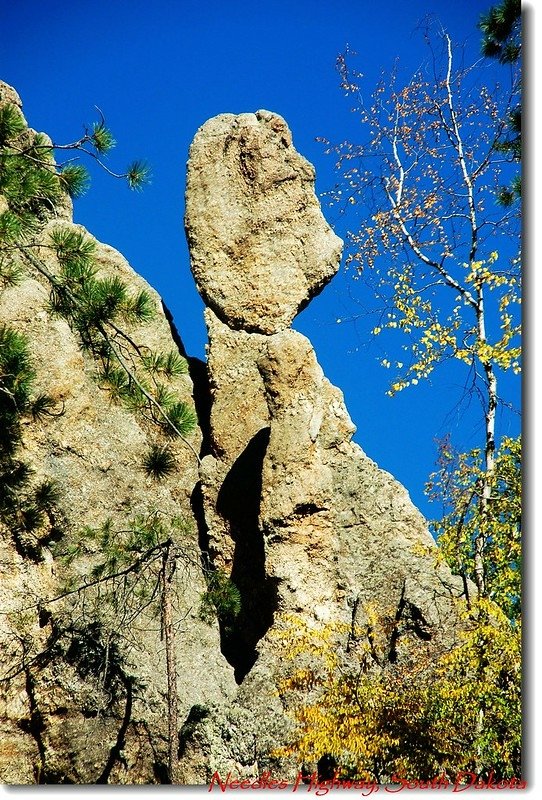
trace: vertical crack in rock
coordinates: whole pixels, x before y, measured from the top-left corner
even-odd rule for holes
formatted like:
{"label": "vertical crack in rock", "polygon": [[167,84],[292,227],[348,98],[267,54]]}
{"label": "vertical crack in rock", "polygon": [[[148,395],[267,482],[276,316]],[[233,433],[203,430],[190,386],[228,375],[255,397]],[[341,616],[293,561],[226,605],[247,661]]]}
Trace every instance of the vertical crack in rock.
{"label": "vertical crack in rock", "polygon": [[234,542],[231,572],[231,579],[238,589],[241,597],[241,610],[231,627],[222,626],[222,651],[235,670],[236,680],[240,683],[255,663],[257,656],[256,645],[271,626],[277,603],[275,581],[266,573],[264,536],[259,526],[259,517],[262,482],[262,466],[269,439],[269,428],[263,428],[251,440],[225,476],[217,497],[217,511],[228,524],[230,535]]}
{"label": "vertical crack in rock", "polygon": [[202,441],[200,451],[201,458],[210,452],[210,421],[211,397],[209,379],[205,362],[195,357],[188,355],[181,337],[175,323],[171,312],[162,299],[161,305],[171,333],[172,338],[180,354],[186,361],[188,365],[188,372],[193,385],[193,398],[199,426],[202,436]]}
{"label": "vertical crack in rock", "polygon": [[110,750],[107,761],[100,775],[95,782],[97,784],[107,784],[114,766],[118,762],[122,763],[125,767],[127,766],[123,751],[126,741],[125,737],[132,718],[133,700],[133,679],[120,673],[119,677],[124,687],[125,695],[124,713],[122,719],[117,735],[115,743]]}
{"label": "vertical crack in rock", "polygon": [[34,740],[37,746],[39,757],[39,766],[35,766],[36,778],[36,783],[40,784],[47,783],[46,776],[47,769],[46,752],[45,744],[43,738],[43,734],[45,727],[42,716],[36,698],[34,678],[29,668],[24,669],[25,681],[25,689],[29,704],[30,712],[28,723],[28,729]]}

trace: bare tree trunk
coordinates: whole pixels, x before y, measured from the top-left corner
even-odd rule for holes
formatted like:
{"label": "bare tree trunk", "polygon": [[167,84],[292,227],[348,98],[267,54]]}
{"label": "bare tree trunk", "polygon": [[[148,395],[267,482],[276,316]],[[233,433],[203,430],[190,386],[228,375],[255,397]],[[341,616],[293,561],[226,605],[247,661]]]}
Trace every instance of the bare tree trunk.
{"label": "bare tree trunk", "polygon": [[[474,576],[480,598],[486,596],[486,588],[485,551],[488,535],[491,497],[495,466],[495,427],[497,403],[497,379],[490,361],[483,361],[487,394],[487,403],[485,416],[484,475],[483,473],[478,531],[474,543]],[[479,342],[487,343],[485,323],[484,298],[481,286],[478,290],[477,324]],[[485,725],[485,715],[484,708],[479,708],[476,724],[476,737],[479,741]],[[479,775],[481,770],[480,751],[480,745],[477,750],[476,771]]]}
{"label": "bare tree trunk", "polygon": [[[476,585],[480,596],[485,596],[486,592],[485,567],[485,547],[487,542],[489,515],[493,480],[495,469],[495,427],[497,404],[497,379],[490,361],[483,361],[487,394],[487,403],[485,415],[484,475],[482,481],[480,504],[480,514],[478,530],[474,545],[474,569]],[[478,293],[478,307],[477,311],[478,339],[481,344],[487,343],[485,323],[484,300],[482,290],[480,287]]]}
{"label": "bare tree trunk", "polygon": [[176,564],[171,552],[171,544],[164,553],[162,572],[162,632],[165,643],[167,678],[168,726],[168,767],[169,777],[172,784],[178,783],[178,711],[176,658],[175,649],[175,633],[173,621],[173,592],[172,585]]}

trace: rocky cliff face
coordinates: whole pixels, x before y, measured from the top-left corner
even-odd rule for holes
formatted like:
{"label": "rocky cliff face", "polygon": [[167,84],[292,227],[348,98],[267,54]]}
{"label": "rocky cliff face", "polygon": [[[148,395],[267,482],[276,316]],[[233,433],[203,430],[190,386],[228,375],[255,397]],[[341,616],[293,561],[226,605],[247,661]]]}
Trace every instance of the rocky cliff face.
{"label": "rocky cliff face", "polygon": [[[0,721],[0,779],[7,783],[153,783],[164,779],[167,756],[166,675],[160,621],[153,615],[131,621],[120,608],[101,613],[110,604],[105,591],[100,599],[77,594],[49,604],[64,588],[63,543],[79,539],[87,526],[97,528],[111,519],[114,534],[130,527],[135,517],[150,518],[158,512],[166,523],[180,516],[188,526],[180,544],[187,555],[179,572],[177,658],[179,666],[179,709],[181,723],[195,704],[228,703],[236,691],[232,669],[221,654],[218,628],[199,619],[200,596],[205,589],[191,498],[198,476],[198,461],[182,441],[171,445],[179,468],[158,483],[146,474],[141,463],[152,444],[157,441],[156,426],[112,399],[99,375],[94,357],[81,346],[81,338],[65,319],[48,312],[52,285],[26,262],[21,282],[4,290],[0,297],[0,321],[27,335],[36,376],[34,393],[46,392],[55,403],[51,413],[36,421],[23,417],[22,443],[16,456],[33,471],[32,483],[51,480],[59,490],[47,526],[57,525],[58,533],[51,539],[40,529],[42,543],[31,558],[21,550],[12,532],[2,524],[0,566],[2,589],[0,627],[2,659]],[[178,350],[158,296],[133,270],[118,251],[98,242],[72,221],[69,203],[50,212],[31,251],[53,275],[59,269],[48,239],[52,229],[82,233],[95,244],[94,260],[99,276],[123,279],[134,293],[143,289],[151,294],[154,316],[150,324],[129,326],[129,336],[141,348],[164,353]],[[168,387],[194,409],[192,381],[187,374],[171,380]],[[90,552],[76,563],[78,586],[87,581],[96,556]],[[115,676],[111,671],[113,644],[122,654],[126,669]],[[0,102],[17,100],[15,93],[2,85]],[[198,429],[189,437],[197,453],[201,437]]]}
{"label": "rocky cliff face", "polygon": [[[367,607],[376,607],[395,621],[397,659],[404,646],[438,650],[452,639],[457,628],[453,600],[462,590],[455,578],[433,558],[434,545],[423,520],[401,485],[375,465],[351,439],[355,430],[339,391],[326,380],[309,340],[289,327],[294,317],[337,272],[342,244],[324,220],[314,193],[314,168],[294,150],[287,124],[278,116],[262,110],[256,114],[220,115],[199,129],[189,155],[186,206],[186,229],[195,281],[205,301],[209,338],[207,372],[193,368],[196,392],[189,375],[173,378],[170,388],[199,413],[199,430],[173,445],[177,468],[158,483],[140,467],[155,437],[152,423],[112,400],[97,378],[96,363],[66,320],[48,313],[50,283],[27,263],[23,280],[0,295],[0,320],[29,336],[38,389],[53,397],[57,413],[24,422],[20,458],[33,469],[33,480],[52,479],[60,487],[48,525],[58,524],[60,545],[45,536],[33,558],[23,551],[9,526],[2,526],[0,568],[4,585],[0,629],[5,654],[0,689],[0,777],[6,783],[150,783],[164,781],[167,756],[166,675],[160,623],[149,613],[132,622],[117,609],[117,626],[78,591],[61,599],[59,546],[108,521],[120,532],[135,515],[185,520],[175,544],[184,555],[178,573],[176,653],[180,740],[179,783],[205,783],[216,769],[254,776],[270,765],[290,777],[293,766],[275,759],[271,752],[284,742],[290,724],[275,689],[277,654],[272,632],[284,614],[296,614],[309,624],[362,622]],[[132,326],[127,335],[141,348],[165,353],[179,347],[157,297],[114,249],[96,242],[95,261],[100,276],[120,276],[134,290],[150,290],[156,312],[150,324]],[[198,613],[206,569],[225,570],[239,591],[242,609],[233,622],[203,622]],[[66,204],[48,212],[32,251],[51,274],[59,267],[46,242],[57,226],[79,231]],[[79,561],[79,582],[88,577],[96,551]],[[13,90],[1,84],[0,103],[20,104]],[[210,407],[194,399],[211,395]]]}

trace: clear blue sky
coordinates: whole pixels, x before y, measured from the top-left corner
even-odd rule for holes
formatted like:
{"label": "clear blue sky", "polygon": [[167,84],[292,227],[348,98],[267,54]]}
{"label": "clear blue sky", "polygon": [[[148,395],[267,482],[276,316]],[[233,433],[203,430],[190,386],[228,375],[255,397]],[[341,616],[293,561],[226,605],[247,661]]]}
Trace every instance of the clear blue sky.
{"label": "clear blue sky", "polygon": [[[134,157],[143,157],[152,166],[153,182],[142,194],[130,193],[124,186],[95,171],[89,195],[75,203],[75,220],[85,225],[96,237],[120,250],[130,262],[165,298],[189,353],[203,358],[206,337],[201,304],[190,274],[183,228],[185,165],[188,148],[197,128],[215,114],[269,109],[284,115],[293,133],[296,148],[317,166],[317,191],[329,189],[334,182],[334,163],[315,139],[319,135],[334,141],[357,138],[357,123],[339,87],[334,65],[336,56],[349,43],[359,54],[357,62],[369,94],[383,68],[391,68],[397,56],[408,74],[426,57],[422,38],[416,27],[427,14],[435,14],[473,60],[478,56],[480,36],[475,23],[491,3],[486,0],[423,0],[376,2],[372,0],[303,0],[256,2],[197,0],[70,3],[17,0],[1,10],[0,78],[15,86],[23,100],[25,114],[32,127],[48,132],[57,143],[72,141],[80,135],[83,123],[95,120],[94,104],[101,108],[119,144],[109,159],[112,167],[122,167]],[[350,413],[359,430],[355,437],[370,457],[402,481],[427,517],[439,514],[424,498],[423,486],[435,460],[434,438],[450,432],[466,446],[477,445],[472,415],[457,412],[459,389],[456,376],[444,374],[434,386],[420,386],[391,399],[385,395],[390,375],[376,363],[382,351],[375,345],[367,346],[365,323],[342,322],[357,313],[352,297],[363,289],[341,273],[297,319],[294,326],[311,338],[327,377],[344,391]],[[502,432],[516,432],[517,424],[511,416]],[[338,223],[337,232],[342,235],[349,220]]]}

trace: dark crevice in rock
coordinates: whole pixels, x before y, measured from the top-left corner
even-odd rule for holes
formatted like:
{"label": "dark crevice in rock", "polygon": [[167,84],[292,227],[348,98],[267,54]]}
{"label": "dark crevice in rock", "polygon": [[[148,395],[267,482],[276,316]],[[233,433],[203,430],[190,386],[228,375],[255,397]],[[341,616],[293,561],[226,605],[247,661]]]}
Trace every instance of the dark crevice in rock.
{"label": "dark crevice in rock", "polygon": [[356,629],[357,615],[360,604],[360,600],[359,596],[354,597],[351,603],[352,610],[351,615],[350,628],[346,649],[347,654],[351,651],[352,645],[356,643],[359,637],[357,636]]}
{"label": "dark crevice in rock", "polygon": [[221,648],[225,657],[234,668],[236,681],[240,684],[257,660],[256,645],[272,625],[277,603],[276,581],[266,576],[264,538],[258,524],[262,484],[262,466],[270,435],[270,428],[262,428],[251,440],[232,466],[225,478],[218,495],[217,510],[228,523],[231,535],[235,543],[231,579],[238,589],[241,597],[241,611],[231,625],[221,624]]}
{"label": "dark crevice in rock", "polygon": [[41,784],[46,782],[44,778],[46,771],[46,754],[45,745],[42,737],[45,727],[42,715],[37,703],[35,692],[35,683],[31,670],[25,669],[25,689],[28,697],[30,710],[30,718],[28,722],[28,730],[34,739],[38,749],[40,760],[40,765],[37,777],[37,783]]}
{"label": "dark crevice in rock", "polygon": [[181,356],[188,360],[188,356],[182,340],[174,321],[173,315],[165,303],[163,299],[161,299],[162,308],[166,319],[170,328],[171,335],[178,349]]}
{"label": "dark crevice in rock", "polygon": [[153,774],[155,779],[158,784],[171,784],[171,780],[169,777],[167,765],[161,761],[154,761],[152,766],[153,768]]}
{"label": "dark crevice in rock", "polygon": [[43,562],[44,558],[36,536],[33,541],[30,538],[30,534],[21,529],[22,530],[14,530],[12,534],[13,541],[17,554],[23,559],[28,559],[37,564]]}
{"label": "dark crevice in rock", "polygon": [[146,743],[152,754],[150,761],[154,778],[157,784],[171,784],[167,764],[159,743],[165,742],[166,738],[159,734],[156,736],[151,729],[147,721],[141,718],[132,722],[132,729],[143,747]]}
{"label": "dark crevice in rock", "polygon": [[211,452],[210,425],[210,417],[212,401],[209,381],[206,362],[188,355],[176,326],[171,312],[162,299],[162,307],[171,332],[172,337],[182,357],[186,359],[188,366],[188,370],[193,386],[193,396],[199,427],[203,436],[201,446],[200,457],[202,458]]}
{"label": "dark crevice in rock", "polygon": [[338,766],[337,760],[330,754],[324,754],[317,763],[317,773],[319,781],[325,781],[333,779],[337,772]]}
{"label": "dark crevice in rock", "polygon": [[[396,613],[394,625],[390,640],[390,644],[388,654],[388,660],[392,663],[397,662],[397,644],[401,635],[404,630],[413,632],[417,637],[423,641],[429,641],[433,638],[430,629],[430,624],[425,618],[421,610],[414,604],[406,599],[405,595],[406,589],[406,583],[404,581]],[[403,627],[401,630],[401,623],[403,623]]]}
{"label": "dark crevice in rock", "polygon": [[22,721],[20,727],[31,735],[35,742],[38,750],[40,763],[35,768],[35,775],[36,783],[43,784],[47,782],[44,777],[46,773],[46,754],[45,745],[42,737],[45,727],[42,716],[37,703],[35,692],[35,682],[30,669],[25,669],[25,688],[29,703],[30,719]]}
{"label": "dark crevice in rock", "polygon": [[107,784],[112,770],[114,766],[117,762],[122,763],[126,769],[127,763],[122,753],[125,746],[125,738],[127,730],[131,720],[133,704],[133,679],[121,673],[119,677],[125,689],[126,693],[124,715],[118,731],[115,743],[111,748],[107,761],[99,777],[95,782],[97,784]]}
{"label": "dark crevice in rock", "polygon": [[195,704],[191,708],[188,715],[179,732],[179,750],[178,755],[181,759],[185,754],[187,746],[192,739],[195,732],[202,721],[209,717],[210,712],[208,708],[199,704]]}
{"label": "dark crevice in rock", "polygon": [[202,436],[202,440],[200,452],[201,459],[212,452],[211,443],[211,434],[210,417],[211,413],[212,399],[207,367],[206,363],[194,357],[187,358],[189,373],[193,386],[193,397],[199,426]]}
{"label": "dark crevice in rock", "polygon": [[397,645],[400,635],[400,624],[405,608],[406,602],[405,598],[406,582],[403,582],[400,599],[397,607],[394,626],[390,638],[388,657],[389,663],[395,663],[397,660]]}
{"label": "dark crevice in rock", "polygon": [[52,614],[49,610],[42,607],[38,607],[38,620],[40,628],[45,627],[52,619]]}
{"label": "dark crevice in rock", "polygon": [[408,602],[409,629],[413,631],[418,637],[424,641],[428,641],[432,639],[432,633],[428,629],[430,625],[419,608],[411,602]]}
{"label": "dark crevice in rock", "polygon": [[246,143],[244,137],[240,137],[240,148],[239,158],[240,170],[243,177],[248,185],[251,187],[255,180],[257,172],[257,157],[260,154],[256,154],[249,149],[245,149]]}
{"label": "dark crevice in rock", "polygon": [[308,502],[296,505],[293,513],[297,516],[310,516],[317,513],[328,510],[328,508],[324,506],[318,506],[316,503]]}
{"label": "dark crevice in rock", "polygon": [[209,529],[205,518],[203,494],[201,481],[198,481],[194,487],[190,499],[191,507],[194,519],[196,523],[198,534],[198,543],[202,568],[207,571],[212,565],[212,555],[210,551]]}
{"label": "dark crevice in rock", "polygon": [[43,736],[45,729],[45,725],[42,714],[37,701],[35,679],[30,669],[26,668],[24,671],[25,677],[25,688],[29,703],[30,717],[23,729],[26,729],[36,743],[39,755],[39,764],[35,769],[35,777],[36,783],[40,785],[49,784],[73,784],[63,773],[53,770],[48,769],[46,747]]}

